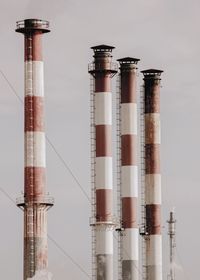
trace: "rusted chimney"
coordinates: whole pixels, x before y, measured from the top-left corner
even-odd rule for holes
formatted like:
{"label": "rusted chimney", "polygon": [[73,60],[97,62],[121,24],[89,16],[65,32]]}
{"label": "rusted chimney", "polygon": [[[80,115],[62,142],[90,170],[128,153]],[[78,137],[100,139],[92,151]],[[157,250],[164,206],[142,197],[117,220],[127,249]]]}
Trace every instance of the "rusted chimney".
{"label": "rusted chimney", "polygon": [[17,205],[24,210],[24,280],[34,277],[37,272],[47,269],[48,264],[47,247],[47,209],[53,205],[53,199],[47,196],[46,183],[46,167],[45,144],[44,111],[44,91],[43,68],[42,45],[42,37],[44,33],[50,32],[49,27],[49,23],[46,21],[35,19],[25,19],[27,20],[17,22],[16,32],[24,34],[25,42],[25,85],[24,118],[25,122],[24,129],[25,135],[24,142],[25,152],[24,188],[24,197],[17,200]]}

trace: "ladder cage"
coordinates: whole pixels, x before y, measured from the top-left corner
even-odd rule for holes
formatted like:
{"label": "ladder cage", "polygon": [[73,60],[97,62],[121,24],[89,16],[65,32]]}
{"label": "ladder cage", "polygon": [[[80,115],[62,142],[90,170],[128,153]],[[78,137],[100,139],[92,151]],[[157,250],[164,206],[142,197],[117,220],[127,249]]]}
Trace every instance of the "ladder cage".
{"label": "ladder cage", "polygon": [[141,203],[140,208],[140,234],[142,238],[141,239],[141,264],[142,278],[143,280],[147,280],[147,273],[146,266],[147,268],[146,261],[146,240],[148,237],[148,235],[146,235],[146,208],[145,203],[146,205],[145,192],[145,97],[144,86],[143,84],[140,88],[140,113],[139,111],[140,116],[139,121],[140,119],[140,191],[140,199]]}
{"label": "ladder cage", "polygon": [[117,75],[116,84],[116,151],[117,174],[117,213],[119,222],[118,239],[118,280],[122,280],[122,230],[121,232],[122,226],[122,205],[121,201],[122,197],[121,192],[121,78],[120,74]]}
{"label": "ladder cage", "polygon": [[[96,173],[95,175],[96,153],[96,143],[95,122],[95,102],[94,81],[94,77],[90,75],[90,131],[91,161],[90,166],[91,164],[91,219],[94,220],[96,219],[96,194],[95,179]],[[96,266],[96,234],[95,225],[91,226],[92,252],[92,280],[96,280],[97,267]]]}

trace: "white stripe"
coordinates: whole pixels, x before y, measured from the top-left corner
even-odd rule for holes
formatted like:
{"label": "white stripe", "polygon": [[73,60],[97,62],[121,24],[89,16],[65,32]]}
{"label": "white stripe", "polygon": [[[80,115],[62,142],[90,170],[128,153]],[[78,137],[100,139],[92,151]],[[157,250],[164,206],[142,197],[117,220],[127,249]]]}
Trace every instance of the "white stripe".
{"label": "white stripe", "polygon": [[95,171],[96,175],[95,180],[96,189],[112,189],[113,185],[113,180],[112,175],[113,177],[112,168],[112,157],[98,157],[96,158]]}
{"label": "white stripe", "polygon": [[26,132],[25,135],[25,166],[28,167],[46,167],[45,150],[45,134],[42,132]]}
{"label": "white stripe", "polygon": [[148,133],[146,133],[145,138],[146,138],[145,141],[146,144],[159,144],[161,143],[160,126],[160,114],[158,113],[148,113],[150,114],[145,114],[145,127],[148,127]]}
{"label": "white stripe", "polygon": [[99,226],[96,231],[96,254],[113,254],[113,232],[110,230],[104,229],[104,230],[99,228],[101,227]]}
{"label": "white stripe", "polygon": [[139,233],[138,229],[134,228],[130,228],[132,229],[127,229],[123,232],[122,241],[122,254],[123,260],[138,260],[139,258],[138,244],[139,240]]}
{"label": "white stripe", "polygon": [[44,95],[44,80],[43,61],[26,61],[25,64],[25,93],[26,97],[28,95],[40,96],[43,97]]}
{"label": "white stripe", "polygon": [[37,208],[37,213],[35,213],[36,219],[36,223],[38,226],[36,228],[35,236],[38,237],[42,237],[46,239],[47,231],[47,214],[42,207],[38,209]]}
{"label": "white stripe", "polygon": [[121,169],[121,183],[122,193],[122,197],[138,197],[138,167],[136,166],[122,166]]}
{"label": "white stripe", "polygon": [[33,61],[33,92],[34,96],[38,96],[43,97],[44,95],[44,80],[43,61]]}
{"label": "white stripe", "polygon": [[121,131],[122,135],[131,134],[137,135],[137,104],[135,103],[122,103],[121,106]]}
{"label": "white stripe", "polygon": [[145,177],[145,186],[146,200],[146,204],[161,204],[161,175],[159,174],[146,174]]}
{"label": "white stripe", "polygon": [[146,245],[147,251],[147,265],[162,265],[162,236],[160,235],[150,235],[148,239],[147,240],[147,247]]}
{"label": "white stripe", "polygon": [[95,95],[95,124],[98,125],[111,125],[112,123],[112,96],[111,92],[96,92]]}

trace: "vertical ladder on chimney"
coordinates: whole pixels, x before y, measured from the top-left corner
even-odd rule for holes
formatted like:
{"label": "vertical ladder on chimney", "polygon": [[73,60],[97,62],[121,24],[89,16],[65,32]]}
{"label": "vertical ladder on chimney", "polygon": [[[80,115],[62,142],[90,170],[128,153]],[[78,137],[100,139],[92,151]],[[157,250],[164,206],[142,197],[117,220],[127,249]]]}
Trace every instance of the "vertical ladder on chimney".
{"label": "vertical ladder on chimney", "polygon": [[26,251],[28,246],[29,254],[29,260],[30,261],[26,262],[26,272],[28,272],[31,274],[29,275],[34,275],[35,269],[35,253],[34,236],[34,208],[33,203],[29,203],[29,205],[26,209],[27,215],[27,233],[33,238],[30,238],[29,243],[26,243]]}
{"label": "vertical ladder on chimney", "polygon": [[122,279],[122,228],[122,216],[121,195],[121,90],[120,79],[120,75],[118,75],[116,81],[116,139],[117,159],[116,157],[117,165],[117,212],[118,220],[119,224],[117,229],[118,235],[118,280]]}
{"label": "vertical ladder on chimney", "polygon": [[146,238],[149,238],[146,234],[146,217],[145,196],[145,111],[144,113],[145,107],[144,86],[141,86],[140,91],[140,156],[140,173],[141,181],[140,179],[141,189],[141,219],[140,234],[142,238],[141,239],[141,248],[142,268],[142,278],[143,280],[147,280],[146,259]]}
{"label": "vertical ladder on chimney", "polygon": [[92,280],[96,280],[96,271],[97,267],[96,260],[96,232],[95,228],[96,218],[96,197],[95,178],[96,174],[95,173],[95,169],[96,149],[96,144],[95,123],[95,102],[94,83],[94,79],[91,75],[90,82],[90,131],[91,151],[91,218],[90,222],[92,234],[91,233],[92,243]]}
{"label": "vertical ladder on chimney", "polygon": [[[35,269],[35,254],[34,233],[34,223],[35,209],[33,200],[34,194],[34,174],[32,173],[29,177],[30,183],[29,181],[29,185],[31,197],[29,196],[29,200],[28,207],[26,204],[25,210],[27,214],[27,228],[26,230],[30,237],[31,236],[30,240],[28,244],[26,243],[27,248],[28,246],[29,254],[29,261],[25,263],[28,265],[29,263],[29,267],[26,267],[26,272],[28,272],[29,270],[30,275],[34,275]],[[25,90],[27,91],[26,94],[29,94],[32,98],[29,99],[29,103],[27,107],[28,109],[28,117],[30,124],[30,128],[34,129],[34,114],[33,93],[33,65],[32,61],[29,61],[26,65],[26,79],[27,79],[32,82],[29,82],[29,88]],[[31,161],[31,165],[34,166],[34,139],[35,138],[31,137],[29,139],[29,143],[31,152],[29,156]],[[28,38],[29,44],[28,42],[29,48],[29,52],[31,55],[33,51],[32,44],[32,36],[29,36]]]}

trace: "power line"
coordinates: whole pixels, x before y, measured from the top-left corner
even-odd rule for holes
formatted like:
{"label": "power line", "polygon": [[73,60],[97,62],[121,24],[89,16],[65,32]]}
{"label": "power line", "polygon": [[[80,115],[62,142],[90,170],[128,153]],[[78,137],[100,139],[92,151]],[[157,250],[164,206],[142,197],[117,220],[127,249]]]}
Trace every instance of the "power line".
{"label": "power line", "polygon": [[[46,136],[46,140],[62,163],[67,171],[68,171],[83,193],[88,200],[89,201],[90,201],[89,197],[79,182],[77,178],[73,173],[69,166],[68,166],[66,162],[57,150],[53,144],[48,137],[49,136]],[[89,279],[91,278],[89,274],[67,253],[56,241],[55,239],[48,234],[48,237],[54,244],[72,263],[78,267],[80,271],[86,275]],[[7,83],[14,94],[23,106],[24,103],[22,99],[19,95],[2,70],[0,70],[0,72],[3,77]],[[14,203],[16,206],[15,201],[4,189],[0,187],[0,191],[13,203]]]}
{"label": "power line", "polygon": [[21,98],[18,94],[17,92],[8,79],[2,70],[0,70],[0,72],[3,77],[13,92],[19,101],[23,104],[23,100]]}
{"label": "power line", "polygon": [[[77,266],[80,271],[87,276],[87,278],[91,279],[90,275],[81,267],[79,263],[72,258],[56,241],[53,237],[48,234],[48,239],[62,252],[64,256],[68,258],[75,266]],[[0,191],[16,206],[15,200],[1,187],[0,186]],[[136,269],[137,269],[140,275],[142,276],[142,274],[138,267],[134,264]],[[123,248],[121,249],[130,257],[127,251]],[[118,241],[117,236],[113,235],[117,242]],[[20,207],[19,209],[22,211],[23,211]]]}
{"label": "power line", "polygon": [[55,147],[48,137],[47,135],[46,137],[47,141],[49,145],[50,145],[52,149],[60,160],[64,166],[73,178],[74,180],[77,184],[81,190],[82,192],[89,202],[90,202],[90,199],[88,195],[80,183],[77,178],[74,174],[70,168],[67,164],[66,162],[60,154],[56,149]]}
{"label": "power line", "polygon": [[[82,192],[89,202],[90,202],[90,199],[88,195],[82,186],[77,178],[74,174],[69,166],[63,158],[47,135],[46,134],[46,139],[48,143],[59,159],[62,163],[65,168],[70,174],[73,178],[76,183],[81,190]],[[21,104],[25,104],[24,103],[22,99],[17,92],[2,70],[0,70],[0,72],[7,83],[14,94],[20,102]]]}
{"label": "power line", "polygon": [[[72,171],[66,162],[50,140],[46,134],[46,139],[48,143],[59,159],[62,163],[65,168],[70,174],[79,187],[82,192],[89,202],[90,202],[90,198],[89,197],[75,175],[74,175]],[[5,80],[8,84],[12,91],[20,102],[21,103],[23,104],[23,101],[4,73],[1,69],[0,72]],[[48,236],[53,243],[63,252],[66,257],[70,258],[71,261],[75,264],[77,263],[71,258],[71,256],[66,253],[62,247],[60,247],[56,241],[48,235]],[[3,190],[3,193],[10,199],[15,203],[15,201]],[[86,272],[78,265],[79,269],[83,272],[90,278],[89,274]],[[142,274],[138,267],[137,268],[135,264],[135,267],[138,271],[141,276]],[[129,253],[123,248],[121,249],[127,254]],[[114,237],[115,238],[116,238],[115,234]],[[0,189],[1,190],[2,192],[2,189]]]}
{"label": "power line", "polygon": [[[68,258],[75,266],[77,266],[80,271],[87,276],[87,278],[91,279],[90,275],[86,272],[87,271],[83,269],[80,264],[71,257],[58,243],[53,237],[48,234],[48,239],[62,252],[64,256]],[[15,200],[1,187],[0,186],[0,191],[16,206]],[[23,211],[20,207],[19,209],[22,211]]]}
{"label": "power line", "polygon": [[15,200],[2,188],[0,186],[0,190],[13,204],[14,202],[15,207],[16,205]]}
{"label": "power line", "polygon": [[63,253],[63,255],[70,259],[73,264],[78,267],[80,271],[87,276],[87,278],[91,279],[90,275],[80,266],[78,262],[77,262],[68,254],[66,252],[52,237],[48,234],[48,237],[51,242],[55,244],[54,245]]}

